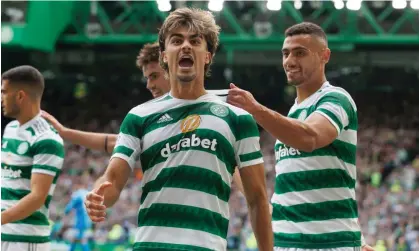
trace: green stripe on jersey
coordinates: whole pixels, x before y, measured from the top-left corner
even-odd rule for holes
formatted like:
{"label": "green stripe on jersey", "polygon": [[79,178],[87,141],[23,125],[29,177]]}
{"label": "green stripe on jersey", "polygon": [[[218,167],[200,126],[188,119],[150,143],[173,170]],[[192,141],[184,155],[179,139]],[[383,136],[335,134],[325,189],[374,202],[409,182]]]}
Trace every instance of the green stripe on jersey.
{"label": "green stripe on jersey", "polygon": [[354,218],[358,217],[357,206],[357,202],[352,199],[345,199],[347,200],[333,201],[329,201],[318,203],[307,203],[290,206],[282,206],[278,204],[272,204],[273,206],[272,220],[276,221],[283,220],[291,221],[296,222],[315,221],[328,220],[340,218]]}
{"label": "green stripe on jersey", "polygon": [[150,208],[140,209],[138,216],[138,227],[147,226],[159,226],[190,229],[207,232],[221,237],[226,238],[228,227],[228,219],[226,219],[218,213],[213,212],[209,210],[190,206],[170,204],[160,203],[154,203]]}
{"label": "green stripe on jersey", "polygon": [[37,142],[31,147],[32,153],[33,155],[44,154],[49,154],[64,158],[64,149],[62,144],[61,143],[51,139],[46,139]]}
{"label": "green stripe on jersey", "polygon": [[[50,226],[48,218],[42,213],[38,211],[36,211],[31,215],[24,219],[17,221],[13,222],[13,224],[28,224],[42,226]],[[7,209],[5,209],[0,210],[3,211]]]}
{"label": "green stripe on jersey", "polygon": [[[11,189],[2,187],[1,190],[1,199],[4,200],[19,200],[21,199],[30,193],[30,190],[15,189]],[[46,208],[48,208],[52,197],[51,195],[48,195],[46,199],[44,204]]]}
{"label": "green stripe on jersey", "polygon": [[131,149],[127,147],[123,146],[118,146],[114,148],[113,154],[118,153],[124,154],[125,155],[129,157],[133,154],[134,150]]}
{"label": "green stripe on jersey", "polygon": [[244,162],[256,159],[261,158],[263,157],[261,152],[259,151],[255,151],[257,152],[253,152],[245,154],[239,155],[240,162]]}
{"label": "green stripe on jersey", "polygon": [[276,184],[280,184],[275,187],[275,194],[283,194],[289,192],[312,190],[314,189],[331,188],[346,187],[352,189],[355,187],[356,181],[350,177],[350,176],[345,170],[339,169],[323,169],[319,170],[303,171],[297,172],[285,173],[281,174],[276,177]]}
{"label": "green stripe on jersey", "polygon": [[43,243],[50,242],[50,236],[35,236],[23,235],[19,235],[3,234],[2,232],[1,237],[1,241],[14,242],[34,243]]}
{"label": "green stripe on jersey", "polygon": [[189,245],[173,244],[165,243],[145,242],[136,242],[133,247],[133,251],[159,251],[176,250],[180,250],[178,251],[184,250],[205,251],[212,251],[212,249],[210,249],[194,246]]}
{"label": "green stripe on jersey", "polygon": [[175,167],[164,168],[159,174],[156,179],[145,184],[142,190],[141,203],[142,204],[150,192],[160,191],[161,189],[170,187],[173,188],[181,188],[204,192],[210,194],[217,196],[221,200],[228,202],[230,194],[230,186],[222,180],[221,175],[210,170],[192,166],[179,166]]}
{"label": "green stripe on jersey", "polygon": [[343,232],[338,232],[319,234],[294,234],[278,233],[274,233],[274,243],[275,247],[291,248],[312,249],[326,249],[340,247],[361,247],[361,232],[341,231]]}

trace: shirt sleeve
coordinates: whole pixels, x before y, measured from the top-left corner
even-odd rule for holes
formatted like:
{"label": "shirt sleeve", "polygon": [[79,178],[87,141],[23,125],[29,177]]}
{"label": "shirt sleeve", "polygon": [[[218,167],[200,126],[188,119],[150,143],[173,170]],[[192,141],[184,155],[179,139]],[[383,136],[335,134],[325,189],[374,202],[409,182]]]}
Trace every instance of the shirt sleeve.
{"label": "shirt sleeve", "polygon": [[129,165],[132,170],[135,166],[136,161],[138,161],[140,156],[141,150],[140,140],[141,126],[140,128],[141,122],[141,117],[131,113],[128,113],[124,119],[121,125],[120,130],[114,149],[111,159],[114,158],[119,158],[125,160]]}
{"label": "shirt sleeve", "polygon": [[237,126],[235,148],[235,155],[237,164],[239,168],[258,164],[263,163],[263,159],[260,147],[259,138],[259,131],[256,123],[254,118],[249,114],[238,116],[237,122]]}
{"label": "shirt sleeve", "polygon": [[61,138],[55,137],[47,137],[43,136],[32,145],[33,151],[33,162],[32,173],[40,173],[58,177],[58,175],[61,171],[63,165],[65,152],[63,142]]}
{"label": "shirt sleeve", "polygon": [[354,118],[355,114],[354,107],[353,107],[349,97],[344,94],[336,92],[326,93],[323,97],[321,97],[317,104],[315,112],[322,114],[325,117],[333,124],[337,131],[339,135],[342,130],[347,127]]}

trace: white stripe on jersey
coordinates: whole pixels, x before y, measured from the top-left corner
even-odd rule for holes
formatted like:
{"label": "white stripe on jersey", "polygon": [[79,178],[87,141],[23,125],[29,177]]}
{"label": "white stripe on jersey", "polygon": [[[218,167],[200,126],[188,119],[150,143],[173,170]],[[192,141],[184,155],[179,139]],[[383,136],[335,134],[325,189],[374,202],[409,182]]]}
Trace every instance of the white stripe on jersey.
{"label": "white stripe on jersey", "polygon": [[9,224],[2,225],[1,230],[2,234],[7,234],[23,236],[49,236],[50,234],[50,226],[44,226],[34,225],[19,223],[20,224],[12,223],[7,223]]}
{"label": "white stripe on jersey", "polygon": [[280,202],[281,206],[290,206],[302,204],[307,203],[317,203],[324,202],[332,200],[355,199],[355,189],[339,188],[323,188],[321,189],[317,189],[295,192],[289,192],[282,194],[274,194],[272,197],[271,202],[274,203]]}
{"label": "white stripe on jersey", "polygon": [[171,244],[183,244],[187,243],[194,246],[206,248],[212,250],[226,250],[227,246],[227,243],[225,239],[216,235],[211,234],[207,232],[189,229],[165,227],[151,226],[138,227],[135,237],[136,242],[139,242],[144,239],[148,242],[164,243]]}
{"label": "white stripe on jersey", "polygon": [[351,231],[355,232],[359,231],[358,218],[350,218],[348,219],[338,219],[318,221],[298,222],[292,222],[283,220],[279,221],[272,221],[273,229],[275,233],[296,234],[320,234],[337,232],[344,231]]}

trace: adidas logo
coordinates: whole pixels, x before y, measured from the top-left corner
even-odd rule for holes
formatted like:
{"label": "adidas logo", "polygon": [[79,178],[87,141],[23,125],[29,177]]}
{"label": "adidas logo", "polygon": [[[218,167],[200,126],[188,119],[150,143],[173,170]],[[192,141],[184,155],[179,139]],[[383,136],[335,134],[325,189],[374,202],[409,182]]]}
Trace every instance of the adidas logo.
{"label": "adidas logo", "polygon": [[157,122],[157,123],[161,123],[166,122],[173,120],[173,118],[169,115],[167,113],[165,114],[161,117],[160,118]]}

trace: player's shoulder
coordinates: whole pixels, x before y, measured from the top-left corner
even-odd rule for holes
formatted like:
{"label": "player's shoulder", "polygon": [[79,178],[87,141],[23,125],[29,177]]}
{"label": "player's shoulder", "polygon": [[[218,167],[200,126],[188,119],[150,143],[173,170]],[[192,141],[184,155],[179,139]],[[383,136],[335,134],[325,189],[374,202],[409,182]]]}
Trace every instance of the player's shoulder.
{"label": "player's shoulder", "polygon": [[348,91],[341,87],[335,86],[329,84],[327,87],[320,90],[319,91],[319,96],[318,100],[319,100],[323,97],[328,96],[332,96],[343,100],[341,101],[347,100],[349,101],[354,109],[357,110],[355,101],[354,100]]}
{"label": "player's shoulder", "polygon": [[63,140],[59,134],[48,121],[41,117],[38,117],[36,120],[27,130],[31,132],[33,137],[35,138],[34,142],[37,142],[45,140],[52,140],[57,142],[62,145],[64,145],[64,141]]}
{"label": "player's shoulder", "polygon": [[19,127],[19,122],[16,120],[12,120],[14,121],[11,121],[5,126],[4,131],[5,129],[4,133],[6,133],[11,130],[16,129]]}
{"label": "player's shoulder", "polygon": [[171,103],[173,103],[173,99],[168,93],[160,97],[151,100],[136,106],[130,110],[128,114],[132,114],[137,116],[142,117],[158,112],[166,107],[170,107]]}

